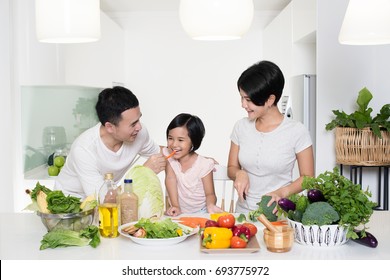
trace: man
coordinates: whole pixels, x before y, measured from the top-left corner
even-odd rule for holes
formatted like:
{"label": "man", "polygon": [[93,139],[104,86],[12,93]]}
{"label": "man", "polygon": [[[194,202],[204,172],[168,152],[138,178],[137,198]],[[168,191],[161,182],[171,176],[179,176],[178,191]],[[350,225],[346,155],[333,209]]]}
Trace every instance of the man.
{"label": "man", "polygon": [[140,120],[142,115],[137,97],[129,90],[123,87],[116,86],[116,87],[104,89],[99,95],[98,101],[96,105],[96,110],[100,123],[84,132],[76,139],[72,145],[65,164],[56,180],[54,189],[62,190],[64,194],[84,198],[89,195],[96,194],[103,183],[105,173],[114,173],[114,182],[118,183],[131,166],[135,158],[139,155],[149,157],[144,166],[151,168],[156,174],[165,169],[166,164],[166,160],[160,151],[160,147],[153,141],[149,137],[147,129],[142,127]]}

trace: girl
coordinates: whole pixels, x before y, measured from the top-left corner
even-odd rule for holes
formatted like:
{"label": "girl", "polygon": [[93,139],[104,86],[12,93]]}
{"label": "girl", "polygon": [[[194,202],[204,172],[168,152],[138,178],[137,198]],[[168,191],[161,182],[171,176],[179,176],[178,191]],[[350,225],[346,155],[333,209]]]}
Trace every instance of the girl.
{"label": "girl", "polygon": [[170,216],[176,216],[185,213],[193,213],[198,212],[202,213],[209,212],[209,213],[222,212],[220,208],[216,206],[216,198],[213,181],[213,177],[214,161],[199,155],[195,152],[200,146],[205,133],[205,129],[201,120],[196,116],[183,113],[176,116],[169,125],[166,132],[168,148],[164,148],[164,154],[167,155],[174,152],[174,155],[168,158],[169,164],[166,165],[166,175],[165,182],[171,206],[167,209],[166,214]]}

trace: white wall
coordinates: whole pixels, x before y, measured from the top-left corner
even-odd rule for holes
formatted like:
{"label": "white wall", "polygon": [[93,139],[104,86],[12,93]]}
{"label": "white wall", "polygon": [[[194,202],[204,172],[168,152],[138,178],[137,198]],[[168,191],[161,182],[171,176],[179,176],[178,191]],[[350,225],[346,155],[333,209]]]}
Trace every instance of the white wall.
{"label": "white wall", "polygon": [[165,130],[172,118],[183,111],[198,115],[204,122],[206,129],[206,135],[199,151],[200,154],[212,157],[222,164],[226,164],[230,145],[229,138],[234,122],[247,114],[241,107],[240,99],[236,84],[239,75],[249,66],[262,59],[262,29],[265,21],[270,19],[266,16],[257,14],[250,30],[241,40],[207,42],[193,40],[182,30],[177,12],[134,12],[117,18],[125,31],[126,37],[125,47],[126,51],[126,85],[139,99],[143,115],[142,120],[149,130],[153,138],[159,145],[166,145]]}
{"label": "white wall", "polygon": [[0,176],[1,180],[0,189],[0,212],[11,212],[13,203],[13,193],[12,189],[13,183],[13,173],[15,160],[14,159],[11,146],[13,146],[12,140],[14,131],[14,127],[12,121],[12,109],[13,99],[11,93],[11,62],[10,33],[10,16],[9,12],[10,6],[8,0],[1,0],[0,4],[0,81],[1,94],[0,111],[0,118],[2,121],[1,127],[2,131],[0,139]]}
{"label": "white wall", "polygon": [[[317,87],[318,91],[317,108],[317,174],[327,170],[331,170],[335,165],[334,131],[325,131],[325,125],[333,119],[332,110],[337,109],[350,113],[356,110],[356,100],[358,93],[363,87],[367,87],[374,95],[370,103],[375,115],[384,104],[390,103],[390,81],[389,77],[390,69],[390,45],[376,46],[354,46],[342,45],[338,43],[338,35],[347,6],[349,0],[329,0],[325,1],[318,1],[317,59]],[[376,200],[377,194],[377,171],[365,169],[362,184],[364,188],[369,188],[373,195],[373,199]]]}

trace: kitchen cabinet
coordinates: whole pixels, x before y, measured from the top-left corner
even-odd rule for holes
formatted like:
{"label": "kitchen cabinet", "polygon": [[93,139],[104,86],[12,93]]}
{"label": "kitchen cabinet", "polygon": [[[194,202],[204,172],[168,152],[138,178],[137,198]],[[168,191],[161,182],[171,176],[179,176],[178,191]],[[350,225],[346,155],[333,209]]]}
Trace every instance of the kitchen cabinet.
{"label": "kitchen cabinet", "polygon": [[310,0],[293,0],[285,8],[264,30],[263,51],[264,59],[272,61],[279,65],[285,76],[286,82],[284,94],[289,96],[291,91],[290,79],[295,76],[305,74],[316,74],[316,1]]}
{"label": "kitchen cabinet", "polygon": [[16,0],[11,2],[13,13],[13,32],[15,35],[13,44],[15,47],[16,76],[20,85],[72,85],[96,87],[111,87],[113,83],[124,83],[124,33],[121,27],[106,15],[105,13],[101,12],[101,38],[98,42],[75,44],[56,44],[42,43],[37,41],[35,31],[35,14],[34,1],[26,0]]}

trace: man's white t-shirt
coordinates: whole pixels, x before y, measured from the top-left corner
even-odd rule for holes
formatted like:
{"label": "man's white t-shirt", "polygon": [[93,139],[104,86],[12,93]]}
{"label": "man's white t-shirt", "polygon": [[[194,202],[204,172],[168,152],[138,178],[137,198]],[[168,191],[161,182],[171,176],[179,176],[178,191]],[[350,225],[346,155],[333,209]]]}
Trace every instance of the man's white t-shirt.
{"label": "man's white t-shirt", "polygon": [[132,162],[138,154],[142,156],[148,157],[154,154],[159,153],[160,149],[158,145],[150,139],[148,131],[144,126],[138,134],[134,142],[128,143],[124,142],[122,146],[117,152],[113,152],[105,146],[100,137],[100,129],[101,125],[99,122],[97,125],[85,131],[76,139],[72,145],[64,166],[56,180],[54,189],[62,190],[65,195],[70,195],[82,198],[92,194],[97,194],[104,181],[104,175],[107,173],[113,173],[115,182],[118,183],[128,170]]}
{"label": "man's white t-shirt", "polygon": [[237,201],[236,212],[247,212],[258,208],[257,203],[261,200],[261,196],[293,182],[293,170],[296,159],[296,154],[311,146],[312,143],[309,132],[302,123],[284,117],[283,121],[277,128],[270,132],[265,133],[257,130],[254,121],[244,118],[240,120],[235,124],[231,137],[231,141],[235,144],[239,146],[239,161],[242,168],[248,173],[250,186],[247,196],[248,208],[246,202]]}

